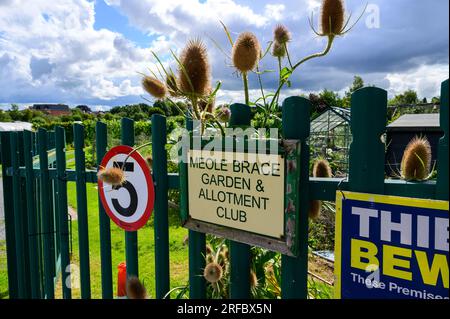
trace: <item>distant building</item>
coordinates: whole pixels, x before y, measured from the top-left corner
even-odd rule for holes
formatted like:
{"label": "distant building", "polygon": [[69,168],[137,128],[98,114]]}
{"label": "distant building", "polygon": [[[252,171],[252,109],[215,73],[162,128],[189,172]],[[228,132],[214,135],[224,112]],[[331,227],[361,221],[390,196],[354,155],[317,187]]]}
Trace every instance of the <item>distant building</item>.
{"label": "distant building", "polygon": [[29,130],[30,132],[32,129],[32,123],[24,122],[0,122],[0,132],[17,131]]}
{"label": "distant building", "polygon": [[421,137],[426,137],[430,143],[432,154],[432,166],[437,162],[438,154],[437,155],[439,141],[443,134],[443,132],[440,127],[440,118],[438,113],[431,114],[407,114],[402,116],[387,126],[386,139],[387,147],[385,169],[385,173],[389,176],[394,176],[399,175],[400,170],[400,166],[404,151],[409,141],[416,136]]}
{"label": "distant building", "polygon": [[70,115],[71,111],[68,105],[62,104],[35,104],[30,108],[32,109],[41,111],[49,115],[57,116],[66,115]]}
{"label": "distant building", "polygon": [[86,105],[79,105],[75,107],[77,108],[75,109],[80,109],[82,112],[87,113],[92,113],[92,111],[90,107]]}

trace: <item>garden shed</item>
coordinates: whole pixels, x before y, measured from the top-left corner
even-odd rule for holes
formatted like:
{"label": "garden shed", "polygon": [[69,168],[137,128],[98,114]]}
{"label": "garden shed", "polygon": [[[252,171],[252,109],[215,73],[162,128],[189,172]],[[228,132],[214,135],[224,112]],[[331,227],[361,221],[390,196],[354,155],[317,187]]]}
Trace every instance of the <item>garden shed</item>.
{"label": "garden shed", "polygon": [[439,141],[443,134],[443,132],[440,127],[439,113],[433,113],[431,114],[405,114],[387,126],[386,138],[387,148],[386,154],[385,173],[389,176],[398,176],[400,172],[400,166],[404,150],[411,139],[412,139],[416,136],[420,137],[425,136],[430,143],[432,152],[432,167],[437,162],[437,152]]}
{"label": "garden shed", "polygon": [[327,106],[325,110],[315,118],[311,122],[310,142],[312,154],[312,158],[316,158],[320,157],[325,158],[331,163],[334,175],[338,177],[346,176],[348,172],[348,152],[351,141],[350,122],[351,115],[349,109],[337,107]]}

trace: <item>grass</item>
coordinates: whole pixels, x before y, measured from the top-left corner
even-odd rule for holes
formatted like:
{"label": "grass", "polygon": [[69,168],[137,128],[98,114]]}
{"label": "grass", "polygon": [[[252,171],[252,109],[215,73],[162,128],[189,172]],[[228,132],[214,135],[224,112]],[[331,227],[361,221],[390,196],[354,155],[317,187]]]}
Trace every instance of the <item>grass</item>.
{"label": "grass", "polygon": [[[101,269],[98,213],[97,184],[87,184],[89,242],[90,260],[91,290],[93,298],[101,298]],[[169,221],[170,268],[171,288],[186,284],[188,277],[188,248],[183,243],[184,239],[187,234],[187,230],[179,226],[180,222],[175,211],[171,211]],[[153,216],[145,227],[138,231],[139,278],[144,282],[150,298],[155,296],[155,272],[154,239]],[[113,283],[114,294],[117,289],[117,265],[125,260],[125,235],[123,230],[111,222],[111,237],[112,259]],[[72,263],[78,264],[79,249],[78,248],[78,225],[77,221],[72,221],[73,239],[72,237],[73,250]],[[76,187],[74,181],[68,184],[68,204],[76,209],[77,205],[76,200]],[[80,298],[80,289],[73,289],[73,298]],[[58,297],[61,297],[61,289],[58,289]]]}
{"label": "grass", "polygon": [[[101,298],[101,270],[98,207],[97,184],[87,184],[88,224],[89,240],[91,288],[92,298]],[[188,277],[188,247],[183,244],[187,230],[179,226],[180,222],[176,212],[170,210],[169,223],[170,267],[171,288],[187,284]],[[146,287],[150,298],[155,298],[155,267],[153,218],[152,216],[146,226],[138,231],[139,276]],[[117,290],[117,266],[120,262],[125,261],[125,239],[124,231],[111,222],[111,235],[113,286],[114,295]],[[7,296],[8,286],[7,281],[6,252],[5,241],[0,241],[0,298]],[[72,223],[72,239],[73,251],[71,263],[79,266],[78,232],[78,224],[75,219]],[[76,187],[74,182],[68,182],[68,204],[76,209],[77,205],[76,198]],[[59,280],[55,293],[56,298],[62,298],[62,291],[61,280]],[[80,289],[75,286],[72,290],[73,298],[80,298]]]}

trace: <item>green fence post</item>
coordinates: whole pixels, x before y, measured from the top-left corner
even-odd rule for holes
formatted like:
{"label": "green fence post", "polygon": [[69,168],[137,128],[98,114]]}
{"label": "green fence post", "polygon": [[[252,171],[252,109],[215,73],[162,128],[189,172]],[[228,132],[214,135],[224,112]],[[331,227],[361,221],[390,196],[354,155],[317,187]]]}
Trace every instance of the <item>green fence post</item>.
{"label": "green fence post", "polygon": [[307,299],[308,253],[308,235],[309,183],[309,165],[310,155],[309,146],[307,140],[310,134],[310,116],[311,102],[307,99],[300,97],[289,97],[283,102],[282,111],[282,116],[283,134],[285,139],[296,139],[301,141],[300,157],[300,169],[301,167],[299,186],[300,191],[299,195],[299,218],[297,230],[298,246],[298,257],[293,257],[282,254],[282,299]]}
{"label": "green fence post", "polygon": [[55,127],[55,134],[56,162],[57,174],[56,183],[58,207],[59,223],[60,253],[61,258],[62,290],[64,299],[71,299],[71,287],[66,284],[71,280],[71,273],[72,269],[69,269],[70,261],[69,233],[68,224],[68,214],[67,191],[66,164],[66,157],[65,146],[66,148],[65,131],[63,127]]}
{"label": "green fence post", "polygon": [[33,169],[32,147],[33,139],[33,133],[30,131],[24,131],[24,156],[25,166],[26,188],[27,218],[29,242],[28,250],[30,263],[30,276],[31,296],[34,300],[41,297],[40,289],[39,274],[40,273],[39,264],[38,249],[37,222],[36,205],[34,200],[35,188],[35,181]]}
{"label": "green fence post", "polygon": [[86,186],[85,165],[84,140],[84,127],[80,124],[73,124],[74,134],[75,159],[76,181],[77,208],[78,222],[79,248],[80,261],[81,291],[81,298],[88,299],[91,297],[90,279],[89,251],[88,221]]}
{"label": "green fence post", "polygon": [[384,174],[385,146],[381,139],[381,135],[386,131],[387,113],[387,92],[379,88],[371,87],[367,87],[356,91],[352,94],[351,101],[351,128],[353,139],[350,148],[349,191],[362,192],[380,194],[384,194]]}
{"label": "green fence post", "polygon": [[166,124],[166,117],[155,114],[152,117],[152,146],[153,168],[153,173],[155,189],[154,219],[155,249],[156,298],[161,299],[169,292],[170,286],[169,252],[168,211],[168,186],[167,163],[167,153],[165,147],[167,139]]}
{"label": "green fence post", "polygon": [[[250,269],[251,263],[250,246],[246,244],[232,241],[230,241],[230,259],[231,263],[230,284],[230,298],[235,299],[246,299],[250,297]],[[244,104],[234,104],[230,106],[231,112],[231,117],[229,123],[230,127],[246,126],[250,126],[251,122],[251,114],[250,107]]]}
{"label": "green fence post", "polygon": [[[100,239],[101,259],[101,267],[102,289],[102,299],[113,299],[112,278],[112,268],[111,245],[110,219],[106,213],[99,197],[98,196],[99,216]],[[96,156],[98,169],[100,169],[100,164],[106,152],[107,146],[107,124],[100,122],[96,122]]]}
{"label": "green fence post", "polygon": [[440,126],[444,133],[444,135],[441,139],[439,143],[438,154],[438,169],[437,167],[438,174],[437,179],[436,198],[442,200],[449,200],[449,148],[448,144],[449,126],[449,80],[447,80],[442,83],[441,90],[440,120]]}
{"label": "green fence post", "polygon": [[[24,234],[23,241],[23,249],[25,282],[25,298],[30,299],[31,297],[31,281],[30,266],[29,245],[29,239],[30,239],[28,227],[28,217],[27,202],[26,181],[23,175],[20,174],[19,182],[20,196],[21,225],[22,233]],[[19,167],[24,168],[25,166],[24,134],[24,131],[17,132],[18,136],[18,149]]]}
{"label": "green fence post", "polygon": [[14,213],[12,189],[12,177],[7,175],[7,169],[11,167],[10,144],[10,138],[11,132],[0,132],[0,139],[2,171],[3,192],[5,221],[5,231],[7,255],[9,298],[14,299],[18,298],[17,272],[16,251],[16,245],[14,237]]}
{"label": "green fence post", "polygon": [[11,149],[10,150],[12,170],[12,189],[14,213],[14,231],[16,246],[17,273],[18,293],[18,298],[26,298],[26,294],[25,261],[25,250],[24,239],[26,235],[23,230],[23,215],[21,201],[19,165],[19,152],[18,147],[19,141],[17,132],[12,132],[10,136]]}
{"label": "green fence post", "polygon": [[40,194],[42,226],[41,232],[43,233],[43,255],[44,277],[44,290],[46,299],[54,299],[54,285],[52,271],[54,265],[51,246],[51,236],[53,236],[53,232],[51,228],[51,217],[52,219],[50,208],[50,192],[48,163],[47,142],[47,130],[39,128],[38,133],[38,144],[39,158],[40,180]]}
{"label": "green fence post", "polygon": [[[188,231],[189,259],[189,299],[206,299],[206,282],[203,275],[203,271],[206,263],[205,259],[206,253],[206,235],[202,233],[191,230]],[[193,123],[191,118],[186,117],[186,129],[191,133],[193,129]],[[187,183],[185,183],[184,189],[180,190],[185,192],[185,205],[187,208],[189,199],[187,197]],[[184,174],[187,174],[187,170],[185,170]]]}
{"label": "green fence post", "polygon": [[[134,276],[138,276],[139,273],[138,268],[138,242],[137,231],[125,231],[126,260],[127,277]],[[123,145],[127,145],[133,147],[135,142],[134,139],[134,121],[128,118],[122,118],[121,123],[121,141]]]}

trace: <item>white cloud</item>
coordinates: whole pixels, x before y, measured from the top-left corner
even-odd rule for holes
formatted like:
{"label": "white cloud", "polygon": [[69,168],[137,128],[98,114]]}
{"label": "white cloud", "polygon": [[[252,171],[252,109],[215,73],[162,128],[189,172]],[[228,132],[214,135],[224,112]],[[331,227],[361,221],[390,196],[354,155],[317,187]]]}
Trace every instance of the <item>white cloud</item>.
{"label": "white cloud", "polygon": [[[138,47],[120,34],[106,29],[94,30],[94,2],[65,0],[53,1],[38,0],[32,1],[17,0],[11,5],[2,7],[0,11],[0,64],[2,71],[0,75],[0,100],[6,101],[11,98],[32,100],[39,99],[53,100],[69,102],[89,99],[112,100],[119,97],[142,94],[137,71],[145,71],[150,64],[150,48],[144,49]],[[164,36],[155,40],[153,50],[158,51],[167,47]]]}
{"label": "white cloud", "polygon": [[[308,16],[314,10],[316,23],[321,0],[208,0],[201,2],[197,0],[102,0],[126,16],[130,24],[150,36],[151,48],[141,48],[121,34],[107,29],[95,30],[95,2],[86,0],[0,0],[0,102],[35,101],[98,104],[112,104],[127,101],[139,102],[141,91],[138,72],[145,72],[149,66],[157,73],[151,49],[163,58],[164,65],[171,64],[170,48],[178,52],[190,38],[202,37],[207,44],[215,81],[220,80],[224,83],[218,97],[221,102],[242,101],[242,85],[226,57],[213,45],[212,37],[226,52],[231,48],[218,20],[228,25],[234,39],[241,31],[253,31],[265,47],[272,36],[272,29],[276,23],[284,23],[292,32],[293,40],[290,44],[292,61],[323,49],[325,39],[316,37],[309,28]],[[361,75],[367,83],[383,87],[393,95],[410,88],[418,90],[419,96],[430,97],[439,93],[440,82],[448,77],[448,10],[443,10],[446,2],[424,2],[405,0],[390,1],[386,0],[372,0],[379,6],[382,17],[380,29],[368,29],[364,24],[364,18],[347,36],[337,39],[331,52],[327,57],[310,61],[294,74],[292,90],[284,90],[283,96],[318,91],[325,88],[344,92],[355,74]],[[269,92],[278,84],[276,72],[263,75],[264,84]],[[357,16],[362,5],[360,1],[347,0],[347,8]],[[277,69],[276,61],[268,56],[262,64],[265,69]],[[255,76],[250,76],[251,95],[257,97],[259,92]],[[399,12],[408,3],[408,12]]]}
{"label": "white cloud", "polygon": [[449,65],[435,64],[437,65],[422,65],[415,69],[400,73],[389,73],[385,76],[390,85],[387,91],[393,96],[400,94],[406,90],[411,89],[415,90],[418,94],[419,97],[425,97],[430,98],[440,95],[440,84],[444,79],[448,78],[449,70]]}

